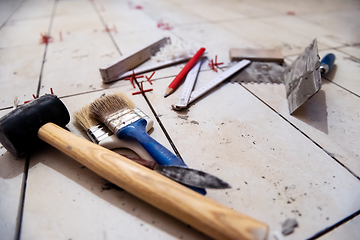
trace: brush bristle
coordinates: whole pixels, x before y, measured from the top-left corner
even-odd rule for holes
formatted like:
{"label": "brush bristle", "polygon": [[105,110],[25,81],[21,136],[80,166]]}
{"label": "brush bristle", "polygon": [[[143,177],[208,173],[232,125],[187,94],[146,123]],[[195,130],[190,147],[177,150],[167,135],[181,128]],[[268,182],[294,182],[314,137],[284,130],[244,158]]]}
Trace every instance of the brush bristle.
{"label": "brush bristle", "polygon": [[136,108],[136,105],[130,100],[131,99],[127,97],[124,93],[118,92],[116,93],[115,94],[115,95],[122,99],[123,99],[123,102],[124,100],[129,107],[130,105],[131,110],[132,109]]}
{"label": "brush bristle", "polygon": [[89,109],[90,113],[90,117],[91,116],[97,119],[102,122],[106,119],[109,115],[119,111],[127,110],[131,110],[135,108],[135,107],[131,100],[127,98],[124,94],[120,93],[117,93],[105,96],[104,96],[97,99],[92,103],[91,102]]}
{"label": "brush bristle", "polygon": [[89,109],[90,105],[87,105],[78,111],[73,114],[75,121],[86,131],[92,127],[98,125],[100,122],[95,119],[90,115],[90,111]]}

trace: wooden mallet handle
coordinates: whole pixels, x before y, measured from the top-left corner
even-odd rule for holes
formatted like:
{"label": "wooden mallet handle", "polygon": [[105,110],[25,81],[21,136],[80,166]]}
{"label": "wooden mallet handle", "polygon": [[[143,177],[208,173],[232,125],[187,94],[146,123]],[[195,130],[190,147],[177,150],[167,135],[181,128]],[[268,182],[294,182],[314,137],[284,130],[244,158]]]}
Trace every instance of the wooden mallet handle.
{"label": "wooden mallet handle", "polygon": [[52,123],[47,123],[40,128],[38,132],[38,137],[76,160],[99,175],[159,209],[188,224],[211,237],[217,239],[266,239],[268,235],[268,226],[264,223],[237,212],[195,192],[165,177],[118,154],[77,136]]}

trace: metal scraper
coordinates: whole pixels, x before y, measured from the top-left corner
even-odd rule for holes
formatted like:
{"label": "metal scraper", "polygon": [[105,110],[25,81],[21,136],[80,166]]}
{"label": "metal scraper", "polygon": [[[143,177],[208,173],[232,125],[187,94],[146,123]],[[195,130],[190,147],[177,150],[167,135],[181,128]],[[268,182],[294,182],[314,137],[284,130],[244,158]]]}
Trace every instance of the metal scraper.
{"label": "metal scraper", "polygon": [[156,164],[153,169],[157,172],[163,175],[180,183],[195,187],[204,188],[217,189],[232,188],[229,184],[222,180],[208,173],[198,170],[180,166],[165,166]]}
{"label": "metal scraper", "polygon": [[297,59],[285,70],[284,75],[284,81],[286,90],[286,94],[288,102],[288,107],[291,114],[305,102],[321,89],[320,60],[318,53],[317,39],[314,39],[312,43],[305,49],[303,53],[299,55]]}
{"label": "metal scraper", "polygon": [[178,182],[189,186],[202,188],[213,189],[220,189],[231,188],[231,186],[226,182],[215,176],[205,172],[187,167],[181,166],[169,166],[161,165],[157,164],[154,160],[150,160],[125,156],[125,157],[146,167],[173,180]]}

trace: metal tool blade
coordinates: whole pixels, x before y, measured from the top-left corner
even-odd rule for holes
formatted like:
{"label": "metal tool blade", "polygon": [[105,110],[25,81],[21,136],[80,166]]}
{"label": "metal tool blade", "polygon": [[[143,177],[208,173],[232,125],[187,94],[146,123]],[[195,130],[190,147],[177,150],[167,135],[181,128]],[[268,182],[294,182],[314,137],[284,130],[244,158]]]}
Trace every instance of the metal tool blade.
{"label": "metal tool blade", "polygon": [[299,107],[316,93],[320,90],[321,86],[320,63],[320,58],[318,54],[318,48],[316,38],[304,51],[285,71],[284,76],[284,80],[290,114],[291,114]]}
{"label": "metal tool blade", "polygon": [[218,189],[231,188],[229,184],[222,180],[212,175],[199,170],[197,170],[185,167],[175,166],[165,166],[156,164],[153,170],[167,177],[180,183],[195,187],[204,188]]}
{"label": "metal tool blade", "polygon": [[254,84],[254,83],[261,84],[259,83],[270,84],[282,84],[283,82],[285,67],[277,63],[271,62],[251,62],[248,67],[247,67],[231,78],[231,82],[245,83],[249,83]]}

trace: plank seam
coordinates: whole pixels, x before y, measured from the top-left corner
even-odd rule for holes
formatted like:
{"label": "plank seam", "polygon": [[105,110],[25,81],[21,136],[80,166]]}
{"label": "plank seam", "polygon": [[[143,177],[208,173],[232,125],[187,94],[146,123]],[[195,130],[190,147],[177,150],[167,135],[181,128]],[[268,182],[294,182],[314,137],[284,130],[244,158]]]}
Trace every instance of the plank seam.
{"label": "plank seam", "polygon": [[284,120],[293,127],[307,138],[314,144],[322,150],[329,156],[334,160],[340,165],[344,168],[356,178],[360,181],[360,177],[357,175],[341,162],[334,156],[333,156],[325,149],[318,143],[309,136],[304,132],[301,130],[294,124],[287,119],[268,104],[257,96],[247,88],[241,83],[239,83],[241,86],[254,96],[269,108],[274,112],[277,114]]}
{"label": "plank seam", "polygon": [[19,204],[17,216],[16,220],[15,235],[14,239],[16,240],[20,240],[21,234],[21,230],[22,224],[23,214],[25,199],[27,183],[29,168],[30,156],[29,154],[26,158],[24,166],[24,169],[21,189],[20,194]]}
{"label": "plank seam", "polygon": [[[97,15],[103,26],[103,27],[107,28],[107,25],[99,10],[94,1],[91,1],[91,3]],[[108,31],[108,34],[110,38],[120,55],[120,56],[124,56],[123,55],[120,49],[116,43],[116,42],[110,31]]]}
{"label": "plank seam", "polygon": [[351,220],[360,215],[360,210],[359,210],[354,213],[343,219],[329,227],[326,228],[320,231],[311,237],[306,240],[312,240],[317,239],[322,236],[328,233],[336,228],[337,228]]}
{"label": "plank seam", "polygon": [[6,25],[9,20],[13,15],[20,7],[25,1],[26,0],[22,0],[13,10],[7,18],[0,27],[0,30]]}

